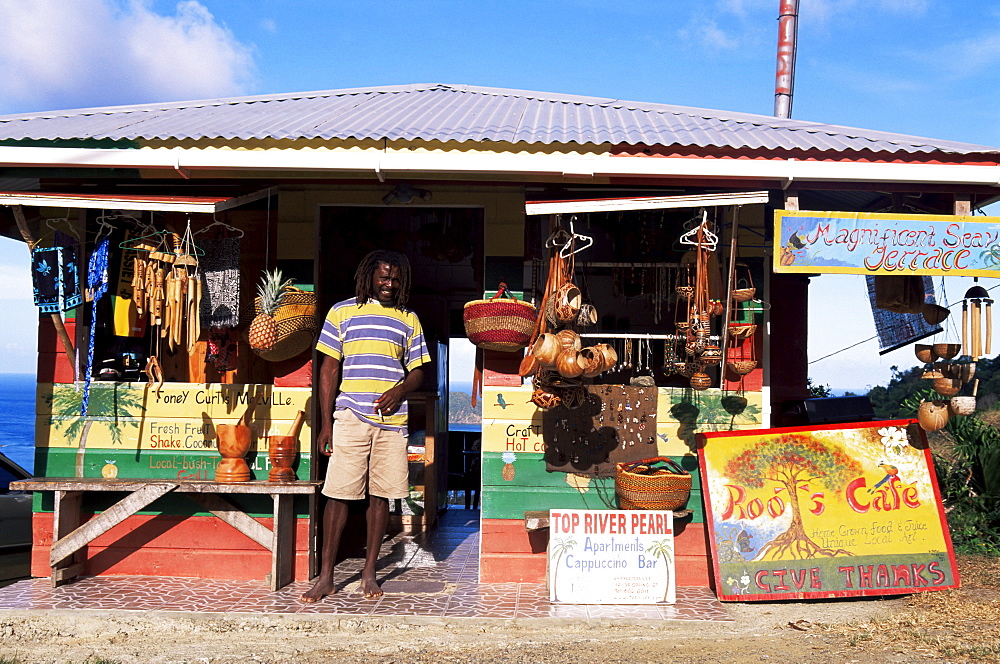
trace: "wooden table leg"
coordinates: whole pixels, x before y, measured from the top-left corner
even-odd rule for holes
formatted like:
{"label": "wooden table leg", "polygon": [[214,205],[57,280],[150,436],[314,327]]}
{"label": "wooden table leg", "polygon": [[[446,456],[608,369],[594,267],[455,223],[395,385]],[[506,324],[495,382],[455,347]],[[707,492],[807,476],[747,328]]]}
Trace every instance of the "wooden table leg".
{"label": "wooden table leg", "polygon": [[287,494],[272,494],[274,504],[272,551],[271,590],[275,591],[290,583],[294,575],[294,527],[296,521],[293,508],[294,496]]}
{"label": "wooden table leg", "polygon": [[[56,490],[54,494],[54,507],[52,541],[52,546],[78,528],[81,519],[80,512],[82,501],[82,492]],[[82,570],[82,557],[77,550],[73,555],[59,560],[50,560],[52,587],[57,587],[77,576]]]}
{"label": "wooden table leg", "polygon": [[65,563],[65,561],[78,558],[77,554],[84,546],[162,496],[176,488],[176,484],[149,484],[132,492],[103,512],[80,526],[80,511],[82,491],[56,491],[54,537],[50,551],[50,564],[53,569],[53,585],[57,585],[78,575],[82,570],[82,562]]}

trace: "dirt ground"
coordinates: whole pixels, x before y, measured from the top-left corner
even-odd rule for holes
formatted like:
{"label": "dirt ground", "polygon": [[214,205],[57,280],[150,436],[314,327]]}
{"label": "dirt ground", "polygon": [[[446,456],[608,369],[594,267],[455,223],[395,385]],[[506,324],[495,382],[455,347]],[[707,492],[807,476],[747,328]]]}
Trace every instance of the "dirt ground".
{"label": "dirt ground", "polygon": [[839,664],[937,661],[944,662],[1000,662],[1000,560],[960,558],[963,589],[889,598],[810,602],[726,604],[734,623],[680,622],[643,626],[570,620],[502,621],[378,618],[336,618],[231,614],[227,616],[159,613],[0,612],[0,662],[79,664],[204,662],[209,663],[335,663],[382,664],[462,662],[490,664],[583,663],[653,663],[763,662]]}

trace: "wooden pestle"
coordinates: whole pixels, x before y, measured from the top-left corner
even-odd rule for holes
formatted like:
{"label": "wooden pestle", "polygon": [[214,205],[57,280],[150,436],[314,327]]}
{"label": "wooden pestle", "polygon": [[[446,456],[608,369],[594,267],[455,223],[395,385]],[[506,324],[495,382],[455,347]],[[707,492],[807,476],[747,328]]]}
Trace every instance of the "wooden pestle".
{"label": "wooden pestle", "polygon": [[305,414],[303,410],[299,410],[296,415],[288,434],[289,437],[297,439],[301,428],[304,422]]}

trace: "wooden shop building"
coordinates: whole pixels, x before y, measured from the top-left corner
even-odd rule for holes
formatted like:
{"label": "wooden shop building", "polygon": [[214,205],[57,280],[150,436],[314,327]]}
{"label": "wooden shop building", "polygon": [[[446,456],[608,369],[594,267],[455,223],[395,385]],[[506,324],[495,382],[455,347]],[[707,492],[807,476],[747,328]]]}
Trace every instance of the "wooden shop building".
{"label": "wooden shop building", "polygon": [[[128,514],[89,532],[87,556],[74,571],[100,575],[154,574],[181,577],[307,579],[315,566],[318,494],[326,459],[313,450],[313,328],[299,324],[279,353],[253,353],[247,339],[263,271],[279,268],[321,317],[332,303],[353,295],[354,267],[375,247],[403,251],[414,265],[411,305],[421,318],[436,365],[411,401],[411,431],[424,431],[423,447],[410,449],[417,469],[412,500],[400,504],[399,524],[430,528],[445,505],[455,455],[475,453],[481,473],[481,581],[542,581],[548,532],[526,528],[525,513],[553,508],[618,509],[611,462],[666,455],[694,474],[693,491],[676,525],[677,584],[709,585],[710,564],[694,443],[696,432],[779,427],[789,404],[808,397],[806,351],[809,271],[774,271],[774,254],[800,249],[774,233],[775,210],[965,216],[998,197],[999,149],[804,121],[661,104],[465,86],[413,85],[46,112],[0,117],[0,232],[32,243],[33,268],[58,271],[41,292],[35,472],[39,478],[66,478],[62,489],[35,493],[33,575],[49,576],[53,532],[65,534],[125,498]],[[585,348],[605,344],[618,357],[615,365],[586,378],[521,377],[524,352],[482,351],[482,436],[477,446],[448,449],[448,340],[464,337],[463,306],[506,287],[516,297],[542,305],[554,268],[575,290],[570,313],[542,309],[548,330],[574,329]],[[254,433],[249,462],[254,490],[193,490],[194,481],[215,480],[220,427],[243,419]],[[299,410],[305,413],[291,494],[269,487],[268,435],[288,433]],[[200,298],[181,298],[156,318],[148,300],[159,285],[156,268],[200,284]],[[689,292],[714,309],[694,346]],[[114,491],[100,491],[100,478],[118,480]]]}

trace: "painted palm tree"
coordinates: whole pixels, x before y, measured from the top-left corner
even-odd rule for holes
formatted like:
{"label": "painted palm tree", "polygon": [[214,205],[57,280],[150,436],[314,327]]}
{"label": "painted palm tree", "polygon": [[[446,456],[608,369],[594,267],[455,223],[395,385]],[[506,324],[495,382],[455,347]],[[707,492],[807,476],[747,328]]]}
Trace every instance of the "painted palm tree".
{"label": "painted palm tree", "polygon": [[138,418],[145,409],[139,396],[140,392],[117,384],[109,385],[94,385],[89,397],[89,416],[81,416],[82,391],[78,391],[70,385],[54,384],[52,392],[45,397],[52,411],[51,423],[55,430],[61,431],[68,440],[78,439],[78,448],[75,464],[75,477],[84,477],[84,459],[87,438],[94,421],[108,421],[112,444],[119,445],[122,441],[122,434],[125,426],[139,427]]}
{"label": "painted palm tree", "polygon": [[673,560],[673,542],[671,538],[653,541],[649,547],[648,551],[651,555],[663,558],[666,581],[663,602],[668,601],[671,580],[670,573],[670,564]]}
{"label": "painted palm tree", "polygon": [[555,539],[551,544],[552,552],[556,554],[556,560],[554,565],[554,569],[552,577],[552,589],[553,601],[558,601],[558,591],[557,580],[560,561],[564,554],[572,551],[577,544],[576,540],[571,536],[566,536],[568,537]]}

